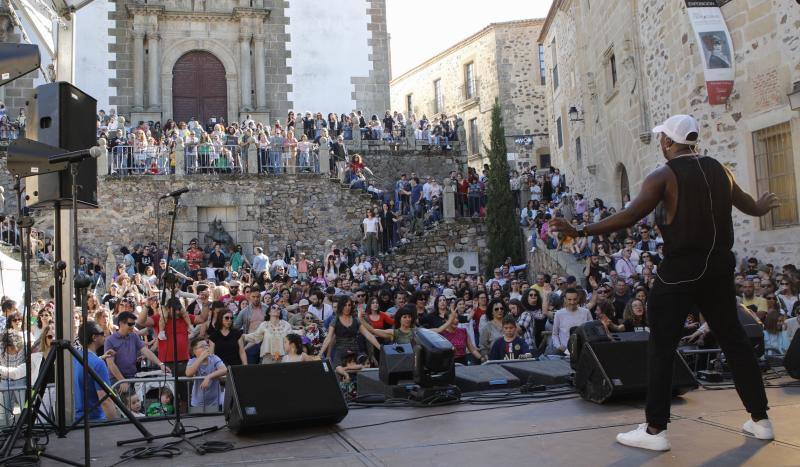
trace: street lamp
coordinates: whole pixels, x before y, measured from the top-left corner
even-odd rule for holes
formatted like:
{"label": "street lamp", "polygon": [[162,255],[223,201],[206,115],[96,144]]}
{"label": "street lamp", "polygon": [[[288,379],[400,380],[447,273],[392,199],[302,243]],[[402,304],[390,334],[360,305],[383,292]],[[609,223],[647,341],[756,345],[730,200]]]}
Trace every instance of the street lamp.
{"label": "street lamp", "polygon": [[793,85],[793,89],[791,93],[787,94],[791,110],[800,110],[800,81],[796,81]]}
{"label": "street lamp", "polygon": [[568,112],[570,121],[573,122],[583,121],[585,120],[581,117],[583,116],[583,112],[579,111],[577,107],[575,106],[571,106]]}

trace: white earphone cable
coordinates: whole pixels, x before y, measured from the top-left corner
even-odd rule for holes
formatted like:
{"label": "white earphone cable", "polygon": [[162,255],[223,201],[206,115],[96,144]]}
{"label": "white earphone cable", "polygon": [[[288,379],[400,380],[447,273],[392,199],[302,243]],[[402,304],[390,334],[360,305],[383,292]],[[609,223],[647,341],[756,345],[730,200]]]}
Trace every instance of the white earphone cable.
{"label": "white earphone cable", "polygon": [[673,282],[665,281],[659,274],[657,269],[655,273],[656,277],[663,283],[666,285],[676,285],[698,281],[703,278],[707,270],[711,254],[712,254],[716,246],[717,232],[716,225],[714,217],[713,200],[710,185],[699,161],[699,154],[695,152],[677,157],[693,157],[697,164],[707,187],[711,213],[711,220],[713,231],[713,240],[705,259],[705,264],[701,274],[694,278]]}

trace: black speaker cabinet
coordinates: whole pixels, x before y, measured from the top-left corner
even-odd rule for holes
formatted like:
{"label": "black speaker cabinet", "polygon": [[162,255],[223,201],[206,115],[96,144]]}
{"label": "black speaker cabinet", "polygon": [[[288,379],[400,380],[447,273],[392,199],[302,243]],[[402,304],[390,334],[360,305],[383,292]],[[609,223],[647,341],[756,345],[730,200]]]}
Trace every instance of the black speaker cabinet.
{"label": "black speaker cabinet", "polygon": [[318,361],[261,365],[231,366],[227,376],[224,405],[225,418],[228,428],[236,433],[281,428],[288,426],[334,424],[342,420],[348,413],[348,407],[340,388],[333,366],[326,360]]}
{"label": "black speaker cabinet", "polygon": [[785,354],[783,362],[784,367],[790,376],[796,379],[800,379],[800,332],[795,332],[795,333]]}
{"label": "black speaker cabinet", "polygon": [[[647,341],[633,334],[647,334],[645,333],[621,333],[629,334],[628,339],[589,343],[585,341],[577,363],[575,375],[575,387],[584,399],[597,403],[603,403],[612,398],[645,396],[647,388]],[[673,377],[672,379],[673,393],[682,394],[698,387],[698,383],[690,369],[680,354],[676,351],[674,355]]]}
{"label": "black speaker cabinet", "polygon": [[[96,145],[96,100],[67,82],[57,82],[37,86],[35,99],[26,130],[26,137],[53,146],[59,147],[67,151],[86,149]],[[59,203],[63,207],[70,207],[72,184],[69,169],[61,172],[47,174],[26,178],[25,183],[28,207],[47,207]],[[97,161],[89,157],[78,164],[78,208],[97,208]]]}
{"label": "black speaker cabinet", "polygon": [[387,385],[397,385],[400,380],[413,380],[414,362],[414,353],[411,344],[388,344],[381,347],[379,374],[380,380]]}

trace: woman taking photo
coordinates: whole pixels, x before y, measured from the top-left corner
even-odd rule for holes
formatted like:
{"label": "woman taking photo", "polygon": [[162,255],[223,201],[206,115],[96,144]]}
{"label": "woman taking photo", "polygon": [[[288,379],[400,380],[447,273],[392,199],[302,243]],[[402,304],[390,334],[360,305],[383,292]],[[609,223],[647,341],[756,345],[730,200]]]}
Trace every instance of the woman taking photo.
{"label": "woman taking photo", "polygon": [[475,346],[469,336],[466,328],[459,325],[459,313],[455,310],[449,312],[447,321],[436,331],[446,339],[453,345],[454,353],[454,362],[468,365],[468,353],[473,356],[476,362],[480,362],[482,358],[480,351]]}

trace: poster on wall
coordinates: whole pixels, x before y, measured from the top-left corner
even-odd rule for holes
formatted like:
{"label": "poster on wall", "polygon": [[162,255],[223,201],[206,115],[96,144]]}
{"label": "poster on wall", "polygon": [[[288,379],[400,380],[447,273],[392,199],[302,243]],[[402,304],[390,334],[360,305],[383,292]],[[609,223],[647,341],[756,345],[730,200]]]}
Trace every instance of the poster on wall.
{"label": "poster on wall", "polygon": [[704,72],[710,105],[726,104],[733,88],[735,72],[733,58],[733,44],[717,0],[686,0],[687,11],[693,28],[704,66]]}

